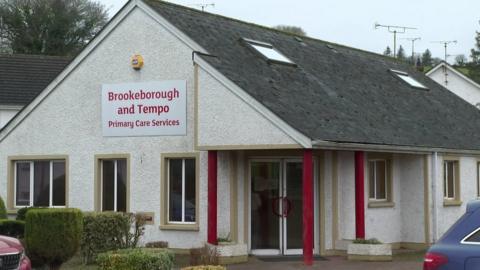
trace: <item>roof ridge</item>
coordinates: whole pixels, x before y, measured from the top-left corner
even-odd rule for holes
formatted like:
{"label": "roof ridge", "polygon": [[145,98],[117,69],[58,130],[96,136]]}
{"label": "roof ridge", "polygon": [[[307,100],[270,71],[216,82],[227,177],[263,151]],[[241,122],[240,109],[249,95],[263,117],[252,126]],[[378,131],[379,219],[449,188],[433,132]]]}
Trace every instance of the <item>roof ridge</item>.
{"label": "roof ridge", "polygon": [[141,1],[166,5],[191,11],[199,14],[212,16],[227,20],[260,28],[270,31],[279,33],[294,37],[299,37],[303,39],[307,39],[312,41],[335,46],[341,47],[347,49],[382,57],[399,63],[403,63],[401,60],[388,56],[378,53],[366,50],[328,41],[313,37],[309,36],[304,36],[298,35],[285,31],[263,25],[234,18],[219,14],[213,13],[206,11],[201,11],[197,9],[182,5],[170,2],[166,0],[141,0]]}
{"label": "roof ridge", "polygon": [[12,57],[10,58],[19,57],[38,58],[46,58],[53,59],[55,58],[65,60],[70,60],[73,58],[68,56],[52,55],[33,54],[19,53],[0,53],[0,57]]}

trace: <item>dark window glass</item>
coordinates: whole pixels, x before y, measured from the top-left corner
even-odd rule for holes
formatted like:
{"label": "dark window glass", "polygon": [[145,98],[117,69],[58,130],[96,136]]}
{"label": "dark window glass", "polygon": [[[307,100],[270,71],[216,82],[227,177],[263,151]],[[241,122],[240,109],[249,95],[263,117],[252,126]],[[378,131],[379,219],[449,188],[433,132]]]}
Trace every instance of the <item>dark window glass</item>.
{"label": "dark window glass", "polygon": [[375,199],[375,163],[374,161],[370,161],[369,164],[369,198],[374,199]]}
{"label": "dark window glass", "polygon": [[55,206],[65,206],[66,204],[66,199],[65,172],[65,162],[63,161],[54,161],[53,164],[53,187],[52,204]]}
{"label": "dark window glass", "polygon": [[28,206],[30,202],[30,163],[23,162],[20,162],[16,163],[16,205],[19,206]]}
{"label": "dark window glass", "polygon": [[117,211],[127,212],[126,205],[127,195],[126,197],[127,189],[127,173],[126,160],[124,159],[119,159],[121,160],[117,160]]}
{"label": "dark window glass", "polygon": [[465,240],[465,242],[473,242],[480,243],[480,230],[476,232]]}
{"label": "dark window glass", "polygon": [[169,162],[169,221],[176,222],[182,222],[182,163],[182,159],[170,159]]}
{"label": "dark window glass", "polygon": [[43,206],[48,207],[50,199],[49,197],[50,191],[50,161],[34,161],[34,201],[33,206]]}
{"label": "dark window glass", "polygon": [[456,168],[456,161],[445,161],[444,166],[444,197],[447,198],[455,198],[455,182]]}
{"label": "dark window glass", "polygon": [[103,160],[102,163],[102,211],[114,211],[114,160]]}
{"label": "dark window glass", "polygon": [[196,200],[196,178],[195,159],[185,159],[185,218],[184,222],[195,222],[196,218],[195,208]]}
{"label": "dark window glass", "polygon": [[376,199],[386,199],[386,162],[384,161],[376,161]]}

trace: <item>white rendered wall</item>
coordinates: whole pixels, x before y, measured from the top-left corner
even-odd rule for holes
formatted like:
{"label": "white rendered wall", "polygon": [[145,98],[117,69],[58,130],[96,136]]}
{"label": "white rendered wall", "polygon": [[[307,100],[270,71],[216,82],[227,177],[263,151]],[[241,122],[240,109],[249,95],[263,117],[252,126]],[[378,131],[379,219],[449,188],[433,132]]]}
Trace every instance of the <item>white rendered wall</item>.
{"label": "white rendered wall", "polygon": [[[395,154],[393,157],[392,190],[394,206],[382,208],[372,208],[368,207],[368,179],[365,177],[365,228],[366,238],[376,238],[383,242],[388,243],[410,242],[411,243],[424,243],[425,239],[424,234],[424,187],[423,155],[411,155]],[[339,182],[338,189],[339,238],[337,242],[336,249],[346,249],[346,244],[351,240],[355,239],[355,187],[354,164],[354,152],[338,151],[338,178]],[[327,217],[331,216],[327,207]],[[332,232],[326,231],[326,236]],[[328,195],[326,201],[330,203]],[[329,245],[327,240],[327,250]]]}
{"label": "white rendered wall", "polygon": [[432,79],[460,97],[473,105],[480,103],[480,88],[469,82],[454,72],[447,69],[448,79],[448,84],[445,84],[444,68],[440,67],[432,73],[428,75]]}
{"label": "white rendered wall", "polygon": [[0,108],[0,129],[8,123],[16,114],[20,109],[6,109]]}
{"label": "white rendered wall", "polygon": [[465,213],[466,207],[469,201],[477,199],[477,165],[478,159],[475,157],[466,157],[468,156],[459,157],[460,173],[460,199],[462,202],[462,206],[444,206],[443,191],[443,181],[444,177],[443,166],[443,160],[442,156],[439,156],[438,160],[436,186],[437,184],[437,191],[436,195],[438,216],[437,225],[438,226],[437,239],[443,235],[457,219]]}
{"label": "white rendered wall", "polygon": [[[130,193],[130,212],[144,211],[155,213],[155,225],[147,226],[145,238],[149,241],[159,240],[168,241],[171,247],[180,248],[201,247],[206,240],[207,220],[207,156],[205,151],[200,154],[200,171],[199,210],[198,216],[200,231],[180,231],[160,230],[160,154],[165,153],[194,152],[194,118],[193,99],[194,71],[191,57],[192,50],[137,7],[109,34],[53,92],[0,143],[0,195],[6,197],[7,175],[7,157],[14,155],[68,155],[70,164],[69,169],[69,206],[88,211],[94,210],[94,155],[101,154],[127,153],[131,155]],[[187,80],[187,136],[127,137],[103,137],[101,125],[101,84],[106,83],[137,82],[154,80]],[[219,176],[219,205],[228,205],[228,200],[224,202],[229,190],[226,174],[221,169]],[[131,55],[139,53],[145,60],[145,64],[141,71],[134,71],[130,65]],[[230,222],[221,215],[230,215],[221,208],[219,212],[219,232],[226,232]],[[219,159],[220,169],[224,163],[224,156],[220,152]]]}
{"label": "white rendered wall", "polygon": [[230,146],[234,145],[239,146],[264,145],[291,145],[297,143],[272,123],[234,94],[218,81],[212,77],[204,70],[200,67],[199,72],[199,95],[198,99],[199,115],[199,146]]}

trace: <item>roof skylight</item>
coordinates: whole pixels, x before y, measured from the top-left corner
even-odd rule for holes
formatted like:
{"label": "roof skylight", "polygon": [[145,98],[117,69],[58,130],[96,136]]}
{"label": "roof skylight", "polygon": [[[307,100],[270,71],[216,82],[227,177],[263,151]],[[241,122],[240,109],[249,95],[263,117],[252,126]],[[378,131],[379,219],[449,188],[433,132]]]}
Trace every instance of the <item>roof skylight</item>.
{"label": "roof skylight", "polygon": [[295,63],[289,59],[284,55],[274,48],[271,44],[253,40],[249,39],[244,39],[249,45],[268,60],[276,62],[285,63],[293,65],[295,65]]}
{"label": "roof skylight", "polygon": [[411,87],[424,89],[428,89],[427,87],[416,80],[407,73],[402,71],[390,69],[390,71],[396,75],[399,78],[411,86]]}

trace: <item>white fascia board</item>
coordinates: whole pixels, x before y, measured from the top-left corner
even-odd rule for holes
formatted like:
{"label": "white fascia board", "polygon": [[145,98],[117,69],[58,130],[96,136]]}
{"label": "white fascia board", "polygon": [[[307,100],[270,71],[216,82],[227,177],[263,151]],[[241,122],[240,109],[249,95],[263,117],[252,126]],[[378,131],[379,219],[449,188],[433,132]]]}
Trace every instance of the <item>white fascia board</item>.
{"label": "white fascia board", "polygon": [[175,36],[182,42],[186,44],[188,47],[194,51],[198,51],[205,54],[208,54],[208,52],[192,39],[187,35],[177,28],[153,9],[142,1],[140,0],[135,0],[136,4],[147,14],[158,23],[164,27],[168,31]]}
{"label": "white fascia board", "polygon": [[1,142],[48,96],[72,71],[76,69],[87,56],[113,31],[136,7],[140,8],[147,14],[173,34],[193,50],[208,53],[204,49],[179,30],[140,0],[131,0],[121,9],[107,25],[79,54],[39,95],[20,112],[4,127],[0,131],[0,142]]}
{"label": "white fascia board", "polygon": [[4,105],[0,104],[0,110],[16,110],[18,111],[22,109],[24,107],[20,105]]}
{"label": "white fascia board", "polygon": [[43,101],[69,74],[79,66],[82,62],[116,27],[136,6],[136,0],[132,0],[123,7],[120,12],[116,14],[112,21],[107,24],[107,25],[79,54],[40,94],[10,121],[0,132],[0,142],[1,142]]}
{"label": "white fascia board", "polygon": [[443,62],[439,64],[426,73],[426,75],[430,77],[430,75],[431,75],[441,67],[446,66],[447,69],[456,74],[466,81],[471,84],[475,87],[479,89],[480,89],[480,84],[476,83],[476,82],[469,78],[465,75],[448,64],[446,64]]}
{"label": "white fascia board", "polygon": [[314,149],[338,150],[359,151],[384,152],[402,153],[415,154],[426,154],[434,152],[449,154],[453,154],[476,155],[474,156],[480,155],[480,150],[473,150],[453,149],[433,147],[410,146],[392,145],[371,144],[355,143],[347,143],[337,142],[318,140],[314,140],[312,143]]}
{"label": "white fascia board", "polygon": [[193,62],[197,64],[209,74],[215,78],[235,95],[242,100],[252,108],[259,113],[299,144],[305,148],[309,149],[312,148],[312,140],[292,127],[251,96],[233,82],[226,77],[218,71],[207,62],[201,58],[194,56]]}

